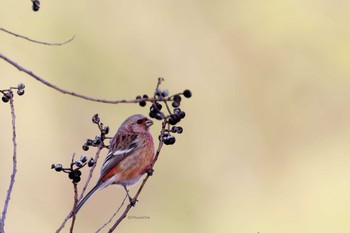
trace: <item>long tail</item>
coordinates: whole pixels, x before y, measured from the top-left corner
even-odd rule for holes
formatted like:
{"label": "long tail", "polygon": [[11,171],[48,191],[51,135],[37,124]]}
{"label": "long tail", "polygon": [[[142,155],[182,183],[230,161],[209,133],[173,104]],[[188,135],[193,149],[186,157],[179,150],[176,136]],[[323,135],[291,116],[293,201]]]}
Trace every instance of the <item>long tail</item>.
{"label": "long tail", "polygon": [[[102,183],[103,182],[98,182],[89,192],[81,201],[79,201],[75,210],[75,214],[77,214],[80,209],[84,204],[95,192],[96,191],[101,187]],[[71,218],[73,214],[73,213],[71,211],[70,216]]]}

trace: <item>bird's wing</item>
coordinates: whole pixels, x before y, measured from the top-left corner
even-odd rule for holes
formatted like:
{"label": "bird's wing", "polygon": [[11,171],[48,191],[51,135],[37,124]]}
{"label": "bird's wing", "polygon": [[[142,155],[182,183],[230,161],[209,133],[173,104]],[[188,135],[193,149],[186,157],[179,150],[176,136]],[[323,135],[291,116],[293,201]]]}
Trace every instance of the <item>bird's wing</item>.
{"label": "bird's wing", "polygon": [[136,134],[120,134],[115,137],[112,140],[110,144],[111,146],[104,162],[101,168],[101,173],[100,180],[104,180],[109,178],[110,177],[105,177],[108,172],[128,156],[137,148],[138,144],[137,139],[138,135]]}

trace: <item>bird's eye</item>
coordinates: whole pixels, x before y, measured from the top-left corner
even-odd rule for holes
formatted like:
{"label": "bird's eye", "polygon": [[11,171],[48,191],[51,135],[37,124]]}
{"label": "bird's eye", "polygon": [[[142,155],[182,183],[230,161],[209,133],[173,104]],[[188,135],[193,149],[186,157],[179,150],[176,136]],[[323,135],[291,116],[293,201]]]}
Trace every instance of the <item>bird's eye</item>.
{"label": "bird's eye", "polygon": [[140,118],[138,121],[137,119],[137,124],[141,124],[142,122],[142,120]]}

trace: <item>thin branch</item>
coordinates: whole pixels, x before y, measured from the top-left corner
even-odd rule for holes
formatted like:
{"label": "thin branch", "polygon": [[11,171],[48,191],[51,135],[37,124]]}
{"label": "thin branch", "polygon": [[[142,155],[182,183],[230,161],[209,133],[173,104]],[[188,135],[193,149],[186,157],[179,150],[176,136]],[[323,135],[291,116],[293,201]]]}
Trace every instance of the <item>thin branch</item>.
{"label": "thin branch", "polygon": [[81,200],[83,198],[84,194],[87,189],[89,183],[93,175],[94,169],[96,168],[97,162],[98,161],[101,150],[105,147],[103,147],[103,142],[101,142],[101,143],[97,150],[94,158],[95,162],[93,166],[90,169],[88,177],[82,190],[80,196],[78,200]]}
{"label": "thin branch", "polygon": [[[95,160],[95,164],[91,167],[88,178],[87,179],[84,186],[79,198],[77,198],[77,202],[82,199],[83,196],[92,177],[93,173],[94,170],[97,164],[98,159],[101,151],[103,148],[103,143],[102,141],[96,152],[94,160]],[[75,207],[74,207],[70,213],[69,213],[60,226],[56,231],[56,233],[59,233],[64,228],[66,223],[67,223],[69,219],[75,215],[74,211]]]}
{"label": "thin branch", "polygon": [[116,211],[109,220],[108,222],[107,222],[99,228],[96,232],[97,233],[99,232],[110,223],[120,210],[123,205],[124,205],[125,201],[128,196],[129,195],[125,195],[125,196],[121,204]]}
{"label": "thin branch", "polygon": [[76,208],[78,201],[78,196],[77,183],[73,182],[74,194],[74,201],[72,215],[72,221],[70,229],[70,233],[73,233],[74,226],[76,218]]}
{"label": "thin branch", "polygon": [[3,28],[0,28],[0,30],[4,32],[14,36],[17,37],[24,39],[31,42],[45,45],[54,46],[61,46],[66,44],[69,43],[74,40],[75,36],[73,36],[69,39],[63,42],[59,43],[53,43],[45,42],[34,40],[28,37],[20,35]]}
{"label": "thin branch", "polygon": [[[74,199],[72,211],[72,221],[70,229],[70,233],[73,233],[74,226],[76,218],[76,208],[78,201],[78,194],[77,183],[73,182],[74,195]],[[71,163],[71,169],[73,166],[75,157],[75,153],[73,153]]]}
{"label": "thin branch", "polygon": [[[121,216],[120,216],[114,224],[109,230],[108,233],[110,233],[114,231],[115,229],[125,217],[126,217],[132,206],[130,203],[128,205]],[[143,189],[147,181],[150,176],[150,174],[147,174],[139,188],[133,199],[136,200]],[[155,157],[151,165],[151,169],[154,167],[155,163],[158,159],[161,149],[163,145],[163,141],[159,139],[159,143],[158,148],[156,152]],[[162,126],[160,138],[164,138],[163,137],[165,130],[166,124],[166,120],[164,120],[162,124]]]}
{"label": "thin branch", "polygon": [[[137,103],[143,101],[153,102],[157,100],[156,98],[141,99],[125,100],[107,100],[103,99],[95,98],[77,93],[76,93],[72,91],[66,90],[55,85],[43,79],[29,70],[23,67],[7,57],[0,53],[0,58],[11,64],[11,65],[15,67],[20,71],[24,72],[38,81],[59,92],[65,94],[73,96],[79,98],[91,101],[102,103],[116,104],[123,103]],[[182,93],[178,93],[170,96],[166,98],[162,99],[162,101],[166,100],[170,100],[174,97],[173,96],[181,94]]]}
{"label": "thin branch", "polygon": [[13,138],[12,136],[13,148],[13,169],[12,173],[9,187],[7,191],[7,195],[6,197],[1,219],[0,226],[0,233],[4,233],[4,227],[9,203],[13,189],[14,184],[15,182],[15,178],[17,171],[17,152],[16,133],[16,128],[15,121],[16,119],[13,96],[11,91],[10,105],[11,109],[12,121],[12,130]]}

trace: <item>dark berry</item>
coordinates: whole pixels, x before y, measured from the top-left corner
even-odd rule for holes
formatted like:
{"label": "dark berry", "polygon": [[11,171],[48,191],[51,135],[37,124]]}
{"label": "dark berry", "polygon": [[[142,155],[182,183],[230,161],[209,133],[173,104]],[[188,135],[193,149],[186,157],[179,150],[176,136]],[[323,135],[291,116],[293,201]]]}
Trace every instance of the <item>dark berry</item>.
{"label": "dark berry", "polygon": [[189,98],[192,96],[192,92],[190,90],[186,89],[183,93],[184,97]]}
{"label": "dark berry", "polygon": [[176,108],[173,110],[175,115],[176,114],[177,114],[181,112],[181,109],[180,108]]}
{"label": "dark berry", "polygon": [[97,115],[99,114],[95,114],[92,118],[92,122],[96,124],[99,124],[100,120],[99,116]]}
{"label": "dark berry", "polygon": [[80,160],[83,164],[84,163],[87,161],[87,156],[85,155],[81,155]]}
{"label": "dark berry", "polygon": [[181,96],[179,95],[175,95],[173,98],[174,101],[177,102],[181,102]]}
{"label": "dark berry", "polygon": [[81,171],[76,169],[77,170],[74,170],[70,172],[69,173],[68,175],[70,179],[73,179],[79,177],[80,179],[81,173],[82,175]]}
{"label": "dark berry", "polygon": [[148,99],[149,98],[148,95],[145,94],[141,97],[144,99]]}
{"label": "dark berry", "polygon": [[173,126],[171,130],[171,132],[181,134],[183,132],[183,128],[180,126]]}
{"label": "dark berry", "polygon": [[2,101],[6,103],[9,101],[9,97],[7,95],[3,95],[2,97]]}
{"label": "dark berry", "polygon": [[94,139],[93,144],[98,145],[101,143],[101,137],[97,135],[95,138],[95,141]]}
{"label": "dark berry", "polygon": [[79,160],[80,161],[75,161],[75,165],[80,168],[83,167],[83,162]]}
{"label": "dark berry", "polygon": [[73,179],[75,176],[74,171],[72,171],[68,173],[68,175],[69,179]]}
{"label": "dark berry", "polygon": [[141,98],[141,96],[139,94],[137,97],[136,95],[136,100],[142,99]]}
{"label": "dark berry", "polygon": [[62,167],[63,169],[62,164],[52,164],[51,169],[56,169],[54,170],[58,172],[62,171]]}
{"label": "dark berry", "polygon": [[160,111],[162,109],[162,105],[160,103],[156,102],[156,105],[155,105],[158,110]]}
{"label": "dark berry", "polygon": [[17,92],[18,95],[20,96],[24,94],[25,92],[25,90],[23,89],[18,89]]}
{"label": "dark berry", "polygon": [[150,111],[153,111],[158,112],[162,109],[162,105],[158,103],[154,103],[156,104],[152,104],[150,108]]}
{"label": "dark berry", "polygon": [[161,94],[161,90],[157,89],[156,88],[155,94],[156,96],[160,96]]}
{"label": "dark berry", "polygon": [[178,114],[178,115],[181,119],[185,118],[186,115],[184,111],[180,111]]}
{"label": "dark berry", "polygon": [[86,144],[87,145],[89,146],[93,144],[93,140],[89,139],[87,139]]}
{"label": "dark berry", "polygon": [[173,107],[176,108],[180,106],[180,102],[177,101],[173,101],[172,104]]}
{"label": "dark berry", "polygon": [[169,119],[169,121],[168,119],[169,124],[174,125],[176,125],[179,121],[180,123],[181,117],[175,114],[172,114]]}
{"label": "dark berry", "polygon": [[75,174],[73,174],[77,177],[80,177],[82,174],[83,173],[79,170],[74,170]]}
{"label": "dark berry", "polygon": [[82,147],[82,148],[84,151],[88,151],[89,150],[89,146],[86,144],[85,143]]}
{"label": "dark berry", "polygon": [[76,183],[80,182],[81,178],[79,177],[74,177],[73,180],[74,183]]}
{"label": "dark berry", "polygon": [[140,100],[139,105],[142,107],[146,106],[146,101],[141,101]]}
{"label": "dark berry", "polygon": [[26,86],[22,83],[19,83],[17,86],[18,89],[24,89],[25,87]]}
{"label": "dark berry", "polygon": [[169,136],[165,138],[164,139],[164,144],[169,145],[170,145],[174,144],[176,140],[174,136]]}
{"label": "dark berry", "polygon": [[162,120],[163,118],[161,113],[159,112],[156,113],[154,118],[158,120]]}
{"label": "dark berry", "polygon": [[88,163],[88,167],[91,167],[95,165],[95,160],[92,158],[91,158]]}
{"label": "dark berry", "polygon": [[168,96],[169,93],[167,89],[164,89],[161,94],[162,97],[164,97]]}
{"label": "dark berry", "polygon": [[36,1],[33,1],[33,3],[32,7],[33,11],[38,11],[40,8],[40,2],[38,0],[34,0]]}
{"label": "dark berry", "polygon": [[151,118],[155,118],[156,112],[152,111],[150,111],[149,115]]}
{"label": "dark berry", "polygon": [[171,129],[171,132],[176,133],[177,133],[178,127],[177,126],[173,126]]}

